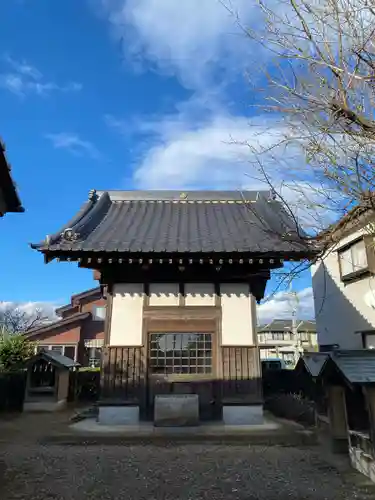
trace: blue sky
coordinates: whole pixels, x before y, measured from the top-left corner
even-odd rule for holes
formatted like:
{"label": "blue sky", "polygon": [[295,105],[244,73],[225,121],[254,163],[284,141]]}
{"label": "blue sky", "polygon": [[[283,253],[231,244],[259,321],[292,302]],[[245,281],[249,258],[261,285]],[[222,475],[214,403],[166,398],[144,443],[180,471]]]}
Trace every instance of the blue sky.
{"label": "blue sky", "polygon": [[[179,188],[266,188],[249,173],[248,149],[232,143],[252,140],[254,130],[270,124],[250,106],[258,99],[244,76],[249,69],[257,82],[256,64],[267,64],[267,56],[244,37],[233,16],[217,0],[191,0],[187,2],[148,0],[75,0],[55,1],[9,0],[2,8],[2,28],[0,32],[0,78],[1,134],[26,213],[9,214],[1,220],[3,238],[0,250],[2,281],[1,301],[64,304],[72,294],[94,285],[91,272],[79,269],[75,264],[44,264],[42,256],[29,248],[28,243],[38,241],[56,230],[72,216],[86,198],[90,189]],[[258,23],[260,18],[251,2],[243,0],[231,1],[244,23]],[[311,295],[309,272],[295,282],[295,290],[302,290],[303,315],[311,314]],[[285,309],[285,295],[279,294],[267,307],[276,311]],[[276,286],[273,280],[268,291]]]}

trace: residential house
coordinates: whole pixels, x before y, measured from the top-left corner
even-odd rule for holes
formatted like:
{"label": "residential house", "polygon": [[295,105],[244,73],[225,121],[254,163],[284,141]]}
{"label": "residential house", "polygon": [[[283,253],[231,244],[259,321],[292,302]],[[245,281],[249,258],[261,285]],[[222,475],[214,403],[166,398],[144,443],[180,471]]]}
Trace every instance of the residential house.
{"label": "residential house", "polygon": [[[222,419],[227,423],[260,423],[263,415],[260,362],[256,336],[256,303],[262,299],[271,270],[282,267],[285,260],[301,260],[312,257],[313,251],[299,236],[299,231],[281,203],[270,192],[172,191],[92,191],[78,214],[63,228],[32,247],[42,253],[47,263],[55,259],[77,262],[80,267],[98,270],[107,299],[107,319],[104,337],[101,395],[99,407],[99,422],[133,423],[140,418],[154,418],[155,402],[161,402],[164,394],[190,394],[189,404],[199,405],[200,420]],[[171,411],[175,415],[181,406],[169,400]]]}
{"label": "residential house", "polygon": [[20,199],[17,192],[15,184],[11,176],[10,172],[11,168],[6,158],[5,153],[5,148],[4,144],[0,140],[0,217],[4,215],[9,212],[24,212],[24,208],[22,207]]}
{"label": "residential house", "polygon": [[296,320],[297,339],[293,332],[292,319],[275,319],[269,323],[258,327],[258,343],[260,350],[260,359],[279,358],[288,363],[294,363],[296,342],[305,352],[317,350],[317,338],[315,321]]}
{"label": "residential house", "polygon": [[78,362],[83,366],[90,366],[95,367],[100,366],[101,358],[101,351],[104,341],[104,329],[106,310],[106,301],[102,296],[101,288],[97,287],[72,296],[70,303],[61,307],[56,310],[56,315],[60,318],[56,321],[45,325],[41,325],[31,330],[26,333],[27,338],[32,341],[37,343],[36,350],[50,350],[70,358]]}
{"label": "residential house", "polygon": [[321,240],[326,249],[324,255],[311,268],[318,338],[320,350],[375,348],[375,242],[374,238],[375,230],[375,224],[374,198],[370,197],[362,203],[354,208],[334,226],[321,235]]}

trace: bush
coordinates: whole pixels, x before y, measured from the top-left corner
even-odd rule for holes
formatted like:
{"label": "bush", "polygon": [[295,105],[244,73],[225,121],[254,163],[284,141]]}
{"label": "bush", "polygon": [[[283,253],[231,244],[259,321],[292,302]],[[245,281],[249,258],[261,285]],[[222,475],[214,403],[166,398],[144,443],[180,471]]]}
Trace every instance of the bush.
{"label": "bush", "polygon": [[3,338],[0,343],[0,369],[5,371],[16,370],[20,368],[26,361],[34,355],[35,349],[35,345],[20,334],[16,335],[11,335]]}
{"label": "bush", "polygon": [[89,402],[94,402],[98,400],[100,391],[100,370],[96,369],[87,369],[82,371],[74,371],[70,373],[69,388],[69,393],[68,400],[70,401]]}

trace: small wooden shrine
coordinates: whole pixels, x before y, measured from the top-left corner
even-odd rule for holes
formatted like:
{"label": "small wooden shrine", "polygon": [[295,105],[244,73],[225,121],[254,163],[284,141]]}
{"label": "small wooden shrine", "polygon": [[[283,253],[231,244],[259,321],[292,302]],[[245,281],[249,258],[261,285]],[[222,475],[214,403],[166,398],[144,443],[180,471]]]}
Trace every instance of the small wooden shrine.
{"label": "small wooden shrine", "polygon": [[27,374],[24,405],[24,411],[54,411],[62,409],[66,406],[68,396],[70,371],[80,366],[78,363],[67,357],[51,351],[42,350],[27,362]]}
{"label": "small wooden shrine", "polygon": [[352,465],[361,472],[369,477],[375,482],[375,350],[338,350],[330,353],[322,368],[318,379],[323,385],[327,394],[330,430],[334,452],[349,453]]}
{"label": "small wooden shrine", "polygon": [[[198,405],[199,420],[223,419],[227,424],[261,422],[263,413],[260,364],[256,330],[256,303],[262,299],[271,270],[282,267],[286,260],[300,261],[312,257],[314,253],[301,235],[301,231],[280,201],[270,192],[198,191],[92,191],[83,207],[63,228],[32,247],[44,255],[46,263],[54,260],[78,262],[79,267],[97,270],[107,303],[107,312],[101,381],[99,419],[111,423],[134,423],[138,418],[153,419],[160,409],[155,412],[155,404],[164,403],[167,395],[170,401],[164,407],[171,410],[171,404]],[[197,415],[197,407],[190,414]]]}

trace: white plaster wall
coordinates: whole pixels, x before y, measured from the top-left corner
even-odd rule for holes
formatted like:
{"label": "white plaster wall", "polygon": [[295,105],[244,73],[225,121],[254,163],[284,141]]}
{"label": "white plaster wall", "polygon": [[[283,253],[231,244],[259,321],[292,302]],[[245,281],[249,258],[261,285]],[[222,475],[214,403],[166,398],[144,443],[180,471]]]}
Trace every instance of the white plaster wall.
{"label": "white plaster wall", "polygon": [[372,301],[375,305],[375,277],[368,277],[346,284],[341,281],[337,250],[341,247],[354,240],[363,234],[368,234],[367,229],[362,229],[342,239],[334,248],[329,251],[325,257],[311,268],[318,339],[319,345],[330,344],[338,344],[341,349],[362,349],[361,335],[355,332],[375,329],[375,307],[370,306]]}
{"label": "white plaster wall", "polygon": [[256,305],[254,297],[250,293],[248,284],[220,284],[221,295],[222,317],[222,345],[233,345],[250,346],[255,344],[256,310]]}
{"label": "white plaster wall", "polygon": [[185,286],[185,302],[186,306],[215,306],[215,289],[214,284],[210,283],[186,283]]}
{"label": "white plaster wall", "polygon": [[142,345],[143,304],[143,284],[120,283],[122,284],[115,284],[113,288],[113,295],[112,312],[110,330],[110,345],[119,346],[137,346]]}
{"label": "white plaster wall", "polygon": [[149,306],[179,306],[179,283],[154,283],[150,285],[150,291]]}

